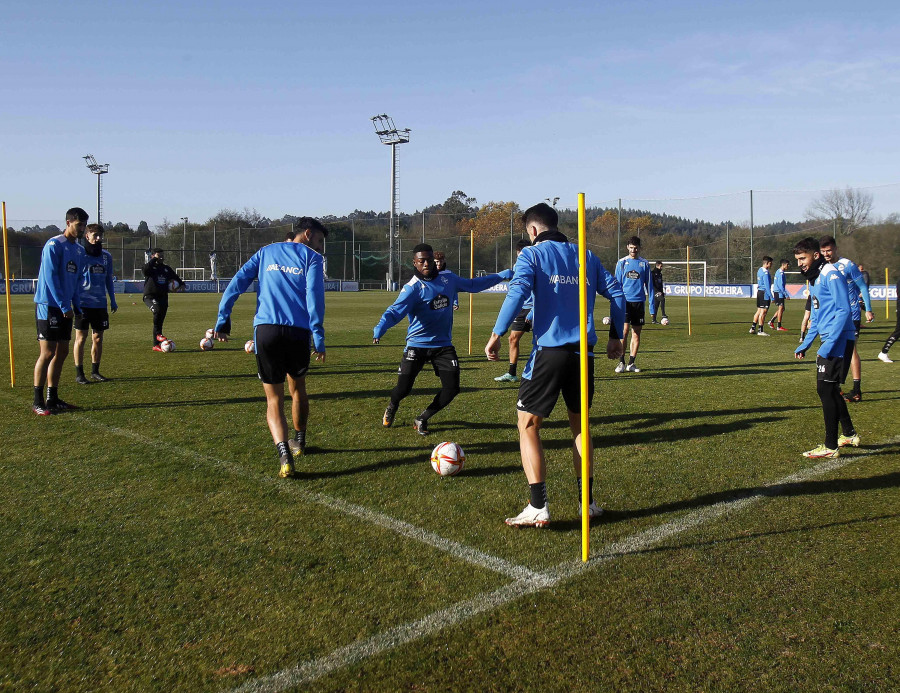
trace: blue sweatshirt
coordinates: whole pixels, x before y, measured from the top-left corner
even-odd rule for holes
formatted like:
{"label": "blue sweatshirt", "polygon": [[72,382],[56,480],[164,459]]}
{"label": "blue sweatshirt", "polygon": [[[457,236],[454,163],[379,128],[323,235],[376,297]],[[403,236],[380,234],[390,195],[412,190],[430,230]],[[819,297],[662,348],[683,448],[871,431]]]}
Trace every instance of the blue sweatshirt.
{"label": "blue sweatshirt", "polygon": [[39,273],[33,302],[39,305],[40,318],[46,318],[46,307],[55,307],[65,313],[78,308],[81,291],[82,277],[86,253],[84,249],[77,241],[67,239],[63,233],[47,241],[42,251]]}
{"label": "blue sweatshirt", "polygon": [[117,311],[117,303],[115,297],[113,281],[113,267],[111,254],[105,250],[101,250],[100,256],[93,256],[86,253],[82,288],[80,299],[81,308],[107,308],[107,295],[108,293],[111,308]]}
{"label": "blue sweatshirt", "polygon": [[764,300],[773,300],[771,281],[771,277],[768,270],[762,266],[757,270],[757,281],[758,291],[764,291]]}
{"label": "blue sweatshirt", "polygon": [[[577,344],[580,340],[578,247],[559,232],[548,231],[539,235],[534,245],[524,248],[519,256],[514,269],[515,274],[493,329],[494,333],[501,335],[505,333],[529,296],[534,296],[533,344],[537,347],[554,347]],[[625,316],[625,297],[621,286],[588,249],[586,275],[589,288],[587,292],[587,335],[589,347],[597,343],[593,317],[595,297],[598,293],[611,301],[611,318],[610,335],[621,339]]]}
{"label": "blue sweatshirt", "polygon": [[434,279],[427,281],[414,276],[403,288],[394,303],[387,308],[374,330],[373,337],[379,339],[391,328],[405,317],[410,318],[406,341],[408,347],[433,348],[452,346],[453,306],[460,290],[475,294],[511,278],[512,270],[470,279],[463,278],[445,269]]}
{"label": "blue sweatshirt", "polygon": [[857,321],[861,321],[861,311],[859,305],[858,296],[861,294],[863,298],[865,310],[871,312],[871,304],[868,289],[864,278],[857,265],[847,258],[841,258],[833,264],[845,275],[848,288],[848,292],[850,303],[852,320]]}
{"label": "blue sweatshirt", "polygon": [[253,325],[277,325],[292,326],[310,330],[312,334],[315,352],[325,353],[324,326],[325,305],[323,257],[302,243],[282,242],[265,246],[255,253],[238,271],[229,283],[220,302],[216,330],[230,334],[230,317],[233,306],[238,297],[250,287],[255,279],[259,280],[256,316]]}
{"label": "blue sweatshirt", "polygon": [[824,358],[843,357],[848,336],[852,339],[853,327],[849,299],[844,276],[834,264],[826,263],[821,269],[820,274],[810,286],[812,308],[809,329],[806,337],[795,353],[805,352],[812,344],[816,335],[820,337],[821,343],[816,355]]}
{"label": "blue sweatshirt", "polygon": [[773,288],[773,292],[778,293],[783,298],[787,297],[786,281],[785,272],[780,268],[776,271]]}
{"label": "blue sweatshirt", "polygon": [[649,313],[656,314],[655,303],[650,263],[645,259],[641,257],[633,259],[629,256],[625,256],[616,263],[615,278],[620,284],[627,302],[645,302],[645,294],[649,299]]}

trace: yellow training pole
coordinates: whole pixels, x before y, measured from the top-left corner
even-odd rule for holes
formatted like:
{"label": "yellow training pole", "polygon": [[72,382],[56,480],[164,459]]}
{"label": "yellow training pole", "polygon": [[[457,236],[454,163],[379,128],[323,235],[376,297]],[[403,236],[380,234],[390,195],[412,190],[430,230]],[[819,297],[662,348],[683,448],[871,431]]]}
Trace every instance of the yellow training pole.
{"label": "yellow training pole", "polygon": [[9,265],[8,236],[6,218],[6,206],[5,201],[2,204],[2,225],[4,260],[4,278],[5,284],[9,350],[10,373],[11,381],[11,387],[15,387],[15,374],[14,357],[13,334],[11,311],[11,291],[9,275]]}
{"label": "yellow training pole", "polygon": [[590,527],[589,508],[589,454],[591,450],[591,443],[589,427],[589,409],[588,394],[589,390],[588,373],[588,344],[587,327],[588,323],[587,304],[586,234],[585,211],[585,193],[578,193],[578,254],[579,276],[580,368],[581,443],[581,468],[582,490],[581,504],[582,508],[582,561],[587,562],[589,558]]}
{"label": "yellow training pole", "polygon": [[[889,295],[889,271],[887,267],[885,269],[885,319],[889,321]],[[4,228],[5,230],[5,223]]]}
{"label": "yellow training pole", "polygon": [[692,334],[691,311],[690,272],[689,274],[690,266],[690,248],[688,245],[686,249],[687,269],[686,273],[687,281],[687,308],[688,326],[689,336],[693,335]]}
{"label": "yellow training pole", "polygon": [[[469,321],[468,344],[468,354],[472,355],[473,318],[473,314],[474,292],[469,292]],[[474,229],[470,229],[470,279],[474,279]]]}

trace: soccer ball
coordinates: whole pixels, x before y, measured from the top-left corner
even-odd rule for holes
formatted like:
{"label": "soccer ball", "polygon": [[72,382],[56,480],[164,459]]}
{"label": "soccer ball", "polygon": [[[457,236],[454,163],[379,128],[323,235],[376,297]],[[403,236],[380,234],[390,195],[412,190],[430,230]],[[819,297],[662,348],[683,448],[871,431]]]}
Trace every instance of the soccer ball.
{"label": "soccer ball", "polygon": [[208,329],[207,329],[205,334],[205,338],[210,340],[214,339],[214,335],[215,331],[214,328],[210,328]]}
{"label": "soccer ball", "polygon": [[431,457],[431,464],[434,470],[441,476],[452,476],[457,474],[462,470],[466,458],[462,448],[457,444],[453,442],[442,442],[434,448]]}
{"label": "soccer ball", "polygon": [[611,321],[609,316],[604,316],[602,320],[602,323],[605,325],[609,325]]}
{"label": "soccer ball", "polygon": [[669,319],[666,317],[664,317],[663,319],[662,317],[661,323],[664,327],[665,326],[669,324]]}
{"label": "soccer ball", "polygon": [[169,339],[165,339],[160,345],[161,350],[164,352],[172,352],[176,350],[176,345],[174,341]]}
{"label": "soccer ball", "polygon": [[253,340],[249,340],[245,343],[244,348],[246,353],[251,354],[255,353],[255,345]]}
{"label": "soccer ball", "polygon": [[182,283],[175,279],[174,279],[170,281],[169,286],[169,290],[170,292],[174,292],[178,290],[181,285],[182,287]]}
{"label": "soccer ball", "polygon": [[214,341],[208,337],[201,340],[199,344],[201,351],[211,351],[214,347]]}

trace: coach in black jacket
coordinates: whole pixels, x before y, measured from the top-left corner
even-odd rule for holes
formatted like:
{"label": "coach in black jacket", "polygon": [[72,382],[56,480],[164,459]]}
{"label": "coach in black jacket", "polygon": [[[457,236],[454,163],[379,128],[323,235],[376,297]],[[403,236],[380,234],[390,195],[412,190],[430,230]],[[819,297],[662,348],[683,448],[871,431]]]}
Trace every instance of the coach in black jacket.
{"label": "coach in black jacket", "polygon": [[168,297],[170,289],[170,283],[174,282],[173,291],[183,291],[185,287],[183,281],[172,268],[163,262],[163,251],[157,247],[151,251],[150,258],[143,268],[143,273],[146,278],[143,293],[143,301],[153,315],[153,329],[152,342],[154,351],[162,351],[159,344],[166,339],[163,333],[163,324],[168,308]]}

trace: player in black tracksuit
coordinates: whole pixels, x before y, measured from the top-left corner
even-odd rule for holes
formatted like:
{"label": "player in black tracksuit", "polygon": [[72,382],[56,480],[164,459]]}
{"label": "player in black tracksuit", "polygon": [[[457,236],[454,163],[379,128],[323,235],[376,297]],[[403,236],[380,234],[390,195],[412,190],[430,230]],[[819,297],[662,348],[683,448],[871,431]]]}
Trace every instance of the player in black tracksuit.
{"label": "player in black tracksuit", "polygon": [[651,270],[651,276],[655,300],[655,304],[657,308],[657,313],[651,316],[653,324],[657,323],[657,315],[667,318],[665,310],[665,298],[664,283],[662,275],[662,261],[656,261],[654,270]]}
{"label": "player in black tracksuit", "polygon": [[172,268],[163,262],[162,250],[158,248],[151,251],[151,255],[148,262],[143,266],[143,273],[146,278],[143,293],[143,301],[153,315],[153,329],[152,342],[154,350],[161,351],[158,344],[164,340],[163,324],[168,308],[169,283],[175,279],[178,283],[178,290],[183,290],[185,284]]}

